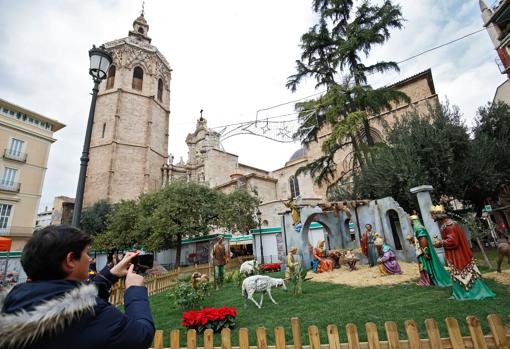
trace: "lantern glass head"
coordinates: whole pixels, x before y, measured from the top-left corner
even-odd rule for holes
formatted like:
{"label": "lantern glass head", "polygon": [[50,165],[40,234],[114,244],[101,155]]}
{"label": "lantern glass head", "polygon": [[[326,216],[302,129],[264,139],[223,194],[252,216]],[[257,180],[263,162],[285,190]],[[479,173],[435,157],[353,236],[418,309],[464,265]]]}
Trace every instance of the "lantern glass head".
{"label": "lantern glass head", "polygon": [[89,74],[96,80],[102,80],[106,78],[107,72],[110,65],[112,61],[112,57],[106,50],[103,45],[98,48],[94,46],[89,52],[90,61],[90,65]]}

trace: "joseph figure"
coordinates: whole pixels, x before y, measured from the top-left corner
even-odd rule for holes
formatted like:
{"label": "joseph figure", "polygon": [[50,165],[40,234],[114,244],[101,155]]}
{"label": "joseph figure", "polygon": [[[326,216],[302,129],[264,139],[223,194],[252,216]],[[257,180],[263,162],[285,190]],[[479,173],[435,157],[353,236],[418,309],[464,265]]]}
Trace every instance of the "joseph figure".
{"label": "joseph figure", "polygon": [[223,236],[219,236],[217,240],[213,247],[212,254],[213,263],[214,269],[214,276],[215,288],[218,289],[223,286],[224,274],[224,265],[228,263],[228,256],[224,244],[223,245],[224,240]]}

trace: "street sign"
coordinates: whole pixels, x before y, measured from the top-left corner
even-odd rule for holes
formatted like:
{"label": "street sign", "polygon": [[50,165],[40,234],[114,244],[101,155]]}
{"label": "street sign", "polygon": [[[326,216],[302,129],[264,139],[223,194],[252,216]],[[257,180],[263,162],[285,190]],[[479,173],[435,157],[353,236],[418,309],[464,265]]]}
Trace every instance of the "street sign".
{"label": "street sign", "polygon": [[486,212],[490,212],[488,213],[492,212],[492,206],[490,205],[485,205],[484,207],[484,211]]}

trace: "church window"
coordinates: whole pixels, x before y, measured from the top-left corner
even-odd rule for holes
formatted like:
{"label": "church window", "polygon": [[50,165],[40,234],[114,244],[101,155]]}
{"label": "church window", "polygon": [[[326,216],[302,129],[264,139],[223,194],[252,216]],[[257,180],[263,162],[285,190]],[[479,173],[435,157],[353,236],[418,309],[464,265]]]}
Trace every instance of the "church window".
{"label": "church window", "polygon": [[106,88],[107,89],[113,88],[114,84],[116,71],[116,67],[113,65],[109,68],[108,73]]}
{"label": "church window", "polygon": [[142,90],[143,82],[143,71],[141,67],[135,67],[133,73],[132,89]]}
{"label": "church window", "polygon": [[291,197],[294,198],[300,195],[299,185],[298,180],[295,176],[291,176],[289,179],[290,190],[291,192]]}
{"label": "church window", "polygon": [[162,101],[163,93],[163,81],[164,80],[160,79],[158,81],[158,88],[157,97],[159,101]]}
{"label": "church window", "polygon": [[139,33],[144,34],[144,29],[141,27],[139,27],[138,30]]}
{"label": "church window", "polygon": [[104,138],[105,134],[106,127],[106,123],[103,123],[102,134],[102,138]]}

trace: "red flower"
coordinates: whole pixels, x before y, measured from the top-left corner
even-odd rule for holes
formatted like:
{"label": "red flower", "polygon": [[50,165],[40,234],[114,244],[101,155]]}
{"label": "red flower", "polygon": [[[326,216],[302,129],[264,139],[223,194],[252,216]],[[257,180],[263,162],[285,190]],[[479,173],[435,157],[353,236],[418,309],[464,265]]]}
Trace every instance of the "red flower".
{"label": "red flower", "polygon": [[233,318],[237,315],[236,309],[232,307],[232,308],[225,307],[217,308],[209,307],[211,308],[204,308],[198,311],[192,310],[183,313],[182,318],[182,325],[191,329],[191,328],[204,330],[206,325],[211,324],[213,329],[218,325],[218,321],[224,321],[229,316],[228,320],[221,325],[226,326],[233,326],[235,322]]}

